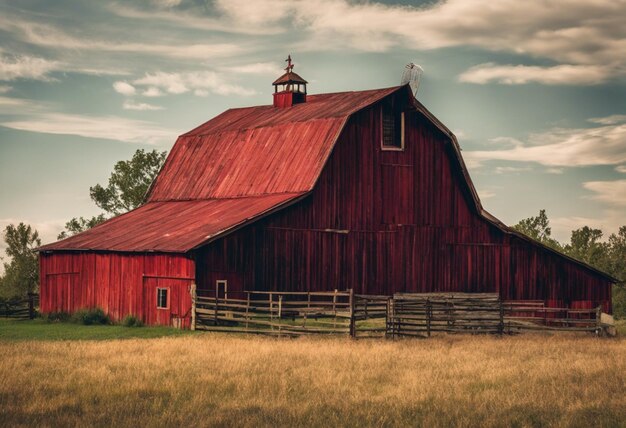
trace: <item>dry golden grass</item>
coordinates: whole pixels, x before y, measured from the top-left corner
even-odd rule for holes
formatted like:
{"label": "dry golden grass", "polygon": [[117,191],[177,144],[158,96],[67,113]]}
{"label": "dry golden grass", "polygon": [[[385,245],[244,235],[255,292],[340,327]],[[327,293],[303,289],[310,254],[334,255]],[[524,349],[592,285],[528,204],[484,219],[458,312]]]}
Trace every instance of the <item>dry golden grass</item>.
{"label": "dry golden grass", "polygon": [[353,340],[341,338],[283,339],[213,334],[191,336],[116,341],[0,342],[0,425],[89,426],[375,426],[626,426],[626,341],[622,339],[599,339],[589,336],[545,336],[523,335],[516,337],[443,336],[424,340]]}

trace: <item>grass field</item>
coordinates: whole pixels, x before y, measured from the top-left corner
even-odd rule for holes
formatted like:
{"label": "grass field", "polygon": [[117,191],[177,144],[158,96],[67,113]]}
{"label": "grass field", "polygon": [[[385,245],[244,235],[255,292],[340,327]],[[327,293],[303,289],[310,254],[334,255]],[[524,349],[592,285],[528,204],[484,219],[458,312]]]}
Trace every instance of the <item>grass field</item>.
{"label": "grass field", "polygon": [[[113,340],[66,340],[60,341],[8,340],[5,333],[0,340],[0,426],[90,426],[160,426],[183,425],[216,426],[544,426],[626,426],[626,339],[599,339],[589,335],[522,335],[514,337],[444,336],[423,340],[352,340],[345,338],[316,338],[284,339],[204,333],[171,337]],[[112,327],[61,325],[65,329],[117,329]]]}
{"label": "grass field", "polygon": [[45,340],[104,340],[134,338],[153,338],[167,336],[176,336],[194,334],[189,331],[160,327],[153,327],[131,328],[118,325],[92,325],[88,326],[69,323],[53,322],[47,322],[41,319],[29,320],[8,320],[0,319],[0,341]]}

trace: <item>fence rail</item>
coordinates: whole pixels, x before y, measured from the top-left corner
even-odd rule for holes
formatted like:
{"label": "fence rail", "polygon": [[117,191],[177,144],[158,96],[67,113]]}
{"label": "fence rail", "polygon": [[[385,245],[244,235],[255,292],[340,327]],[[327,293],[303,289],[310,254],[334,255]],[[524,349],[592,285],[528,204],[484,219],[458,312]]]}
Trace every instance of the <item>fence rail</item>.
{"label": "fence rail", "polygon": [[0,301],[0,317],[6,318],[23,319],[31,319],[35,318],[39,304],[39,295],[35,294],[28,294],[28,297],[24,299],[13,299],[5,301]]}
{"label": "fence rail", "polygon": [[601,329],[601,308],[581,309],[544,307],[544,301],[501,301],[496,293],[426,293],[420,294],[398,293],[393,296],[357,295],[352,290],[324,292],[289,292],[247,291],[222,295],[199,295],[192,288],[193,308],[192,329],[286,335],[327,334],[343,334],[355,337],[390,337],[411,336],[428,337],[435,333],[510,334],[528,330],[583,331],[598,333]]}
{"label": "fence rail", "polygon": [[291,293],[248,291],[241,293],[243,298],[235,298],[223,296],[195,296],[195,324],[193,328],[216,331],[240,331],[244,332],[285,335],[322,334],[350,334],[351,330],[354,299],[351,292],[337,291],[331,292]]}

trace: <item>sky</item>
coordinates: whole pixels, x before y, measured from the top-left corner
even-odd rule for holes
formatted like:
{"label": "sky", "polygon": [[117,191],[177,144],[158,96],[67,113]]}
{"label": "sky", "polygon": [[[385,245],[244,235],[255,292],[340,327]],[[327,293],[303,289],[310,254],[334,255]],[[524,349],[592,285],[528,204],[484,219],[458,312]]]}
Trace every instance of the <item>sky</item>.
{"label": "sky", "polygon": [[105,184],[116,161],[129,159],[137,148],[169,150],[178,136],[229,108],[271,103],[272,81],[282,74],[286,55],[291,53],[297,73],[309,81],[309,94],[398,86],[405,65],[412,61],[425,69],[417,98],[456,134],[484,207],[509,226],[546,208],[556,239],[568,241],[571,230],[586,225],[601,228],[608,236],[626,221],[626,0],[560,0],[556,1],[472,0],[378,2],[339,0],[148,0],[142,1],[0,0],[0,227],[19,222],[31,223],[40,233],[44,243],[54,241],[68,219],[101,213],[89,198],[89,186]]}

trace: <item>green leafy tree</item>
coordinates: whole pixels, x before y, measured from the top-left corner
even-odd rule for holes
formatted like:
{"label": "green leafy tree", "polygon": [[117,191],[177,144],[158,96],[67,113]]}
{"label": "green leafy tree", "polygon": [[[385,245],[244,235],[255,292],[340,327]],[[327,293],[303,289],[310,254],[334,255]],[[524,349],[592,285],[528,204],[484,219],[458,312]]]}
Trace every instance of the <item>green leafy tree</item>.
{"label": "green leafy tree", "polygon": [[612,234],[609,238],[609,252],[610,268],[609,272],[620,282],[613,287],[613,311],[615,316],[621,319],[626,318],[626,226],[621,226],[617,234]]}
{"label": "green leafy tree", "polygon": [[37,231],[30,226],[20,222],[17,226],[10,224],[5,228],[3,236],[5,242],[7,246],[6,253],[10,258],[10,262],[4,262],[5,273],[0,282],[0,289],[3,297],[9,297],[24,296],[29,292],[37,292],[39,281],[38,253],[34,249],[42,244]]}
{"label": "green leafy tree", "polygon": [[537,217],[529,217],[518,222],[513,228],[519,232],[524,234],[554,249],[561,250],[562,248],[558,241],[551,237],[551,228],[549,225],[549,221],[545,209],[541,209]]}
{"label": "green leafy tree", "polygon": [[587,226],[582,227],[582,228],[572,231],[570,241],[570,243],[564,246],[565,253],[594,267],[605,272],[610,272],[611,268],[611,264],[609,259],[610,249],[609,243],[601,241],[603,233],[600,229],[594,229]]}
{"label": "green leafy tree", "polygon": [[77,218],[73,218],[65,224],[65,230],[60,233],[57,237],[57,239],[63,239],[91,228],[107,220],[105,214],[101,214],[96,216],[86,219],[82,217]]}
{"label": "green leafy tree", "polygon": [[148,151],[139,148],[130,160],[117,162],[105,188],[100,184],[90,187],[90,197],[98,207],[106,212],[88,219],[81,217],[72,219],[66,223],[65,229],[57,238],[62,239],[93,227],[109,218],[113,217],[138,207],[142,204],[149,187],[162,167],[167,155],[166,151],[160,152],[156,150]]}

